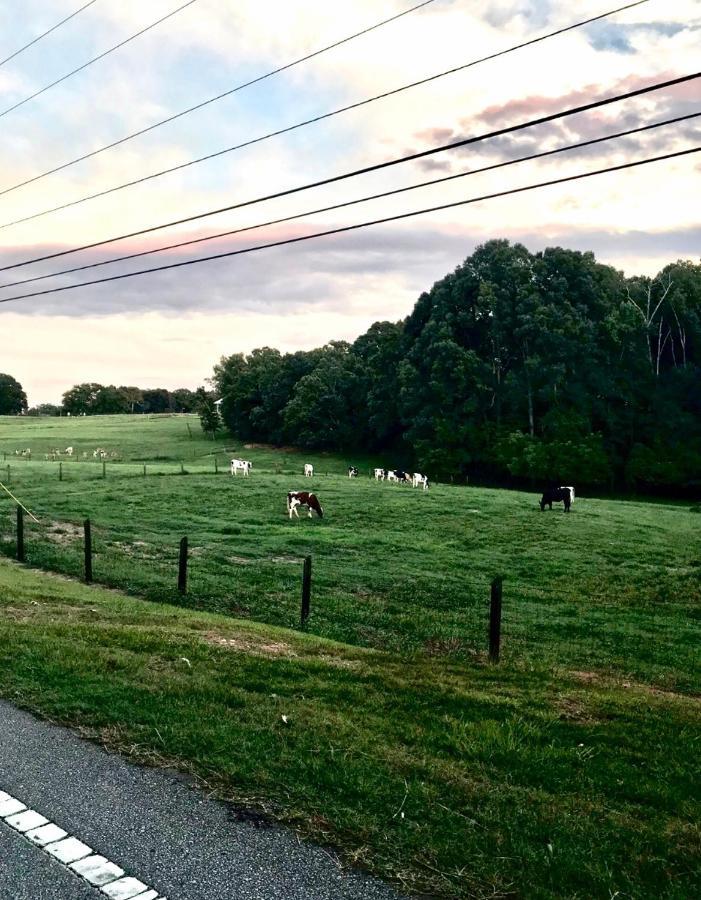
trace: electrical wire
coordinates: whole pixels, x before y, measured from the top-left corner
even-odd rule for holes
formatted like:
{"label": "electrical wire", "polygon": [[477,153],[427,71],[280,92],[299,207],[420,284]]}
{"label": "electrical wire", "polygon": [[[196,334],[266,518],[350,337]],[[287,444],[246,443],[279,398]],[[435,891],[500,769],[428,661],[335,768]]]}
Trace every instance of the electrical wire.
{"label": "electrical wire", "polygon": [[435,0],[425,0],[421,3],[364,29],[252,79],[161,120],[83,155],[0,191],[0,196],[35,182],[122,144],[134,138],[142,135],[233,94],[258,83],[362,36],[435,2]]}
{"label": "electrical wire", "polygon": [[[585,25],[649,1],[650,0],[637,0],[635,2],[600,15],[587,19],[483,57],[393,89],[319,115],[223,149],[100,191],[14,221],[3,224],[0,228],[8,227],[87,202],[146,182],[260,143],[362,107],[459,72]],[[31,179],[0,191],[1,196],[25,184],[30,183]]]}
{"label": "electrical wire", "polygon": [[89,7],[94,4],[98,0],[90,0],[74,12],[63,19],[54,25],[46,31],[39,35],[4,59],[0,61],[0,67],[13,59],[70,20]]}
{"label": "electrical wire", "polygon": [[199,0],[188,0],[184,4],[117,44],[73,70],[69,72],[25,98],[0,112],[0,118],[15,110],[61,83],[117,50],[193,4]]}
{"label": "electrical wire", "polygon": [[680,116],[583,141],[536,153],[441,177],[308,211],[202,237],[186,240],[171,244],[71,268],[0,285],[0,290],[45,280],[65,275],[139,258],[150,255],[214,240],[293,221],[310,216],[328,212],[395,195],[514,165],[519,163],[533,161],[561,153],[592,146],[605,142],[693,119],[701,116],[701,110]]}
{"label": "electrical wire", "polygon": [[319,238],[346,233],[377,225],[400,221],[417,216],[446,210],[470,204],[531,191],[542,188],[571,182],[594,176],[621,171],[648,164],[686,156],[701,151],[701,145],[687,149],[564,177],[431,207],[314,233],[251,246],[246,248],[164,265],[134,272],[120,274],[0,299],[0,303],[7,303],[135,277],[243,255],[266,249],[296,244]]}
{"label": "electrical wire", "polygon": [[615,95],[512,125],[417,152],[302,185],[175,220],[132,232],[48,254],[0,267],[0,272],[22,267],[150,233],[249,206],[266,201],[279,198],[408,162],[420,159],[446,151],[478,143],[493,138],[598,108],[648,93],[701,78],[701,71],[691,74],[647,85],[625,93]]}

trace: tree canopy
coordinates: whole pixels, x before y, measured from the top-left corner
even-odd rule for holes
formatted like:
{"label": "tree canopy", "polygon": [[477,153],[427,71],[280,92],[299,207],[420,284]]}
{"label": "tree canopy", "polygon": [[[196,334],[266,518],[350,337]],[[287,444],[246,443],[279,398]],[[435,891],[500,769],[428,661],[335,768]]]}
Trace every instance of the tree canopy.
{"label": "tree canopy", "polygon": [[226,427],[241,439],[294,444],[311,449],[378,450],[437,475],[546,480],[634,487],[674,487],[701,483],[701,265],[682,260],[668,265],[654,278],[624,274],[595,260],[594,255],[555,247],[532,255],[523,245],[495,239],[485,244],[419,298],[411,314],[402,323],[378,322],[352,344],[333,342],[313,351],[284,354],[268,347],[220,360],[214,375]]}
{"label": "tree canopy", "polygon": [[19,415],[27,412],[27,398],[21,384],[13,377],[7,374],[0,373],[0,415]]}

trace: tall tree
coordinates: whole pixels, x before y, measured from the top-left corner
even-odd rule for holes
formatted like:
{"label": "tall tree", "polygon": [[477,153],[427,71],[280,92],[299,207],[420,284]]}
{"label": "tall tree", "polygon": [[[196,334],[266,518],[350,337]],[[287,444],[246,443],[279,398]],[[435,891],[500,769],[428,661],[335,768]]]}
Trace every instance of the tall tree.
{"label": "tall tree", "polygon": [[27,412],[27,397],[20,383],[13,377],[7,374],[0,374],[0,415],[17,415]]}

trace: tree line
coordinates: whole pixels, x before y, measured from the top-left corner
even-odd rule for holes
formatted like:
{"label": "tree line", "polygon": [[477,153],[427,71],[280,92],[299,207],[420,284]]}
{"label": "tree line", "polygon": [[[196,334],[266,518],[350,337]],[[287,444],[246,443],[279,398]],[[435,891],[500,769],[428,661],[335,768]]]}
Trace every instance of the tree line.
{"label": "tree line", "polygon": [[222,358],[213,373],[225,425],[237,439],[275,444],[291,443],[312,450],[382,452],[393,463],[416,467],[437,477],[570,482],[619,488],[665,489],[701,487],[701,265],[684,260],[667,265],[655,277],[629,276],[596,261],[594,255],[556,247],[532,254],[522,245],[495,239],[485,244],[418,298],[412,313],[401,322],[376,322],[352,344],[338,340],[307,352],[285,353],[267,347]]}
{"label": "tree line", "polygon": [[10,375],[0,374],[0,415],[58,416],[63,415],[98,415],[136,413],[150,414],[175,412],[182,413],[200,412],[202,407],[210,404],[210,393],[202,387],[194,391],[186,388],[170,390],[164,388],[144,389],[128,386],[103,385],[98,383],[84,383],[75,385],[64,393],[60,405],[45,403],[28,408],[27,396],[20,383]]}

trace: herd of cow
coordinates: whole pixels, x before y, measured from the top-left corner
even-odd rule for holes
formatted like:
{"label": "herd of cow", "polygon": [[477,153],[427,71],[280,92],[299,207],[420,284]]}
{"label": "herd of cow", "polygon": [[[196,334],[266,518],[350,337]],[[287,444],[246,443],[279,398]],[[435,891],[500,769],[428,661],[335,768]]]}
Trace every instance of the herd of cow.
{"label": "herd of cow", "polygon": [[[299,518],[298,507],[307,508],[310,519],[314,510],[319,517],[323,517],[323,508],[315,494],[307,491],[290,491],[287,495],[287,508],[290,520],[293,515]],[[373,472],[375,480],[411,484],[414,488],[421,487],[426,491],[429,486],[428,477],[421,473],[411,473],[398,469],[387,470],[382,468],[375,468]],[[553,502],[563,502],[565,512],[569,512],[575,497],[575,490],[573,486],[553,486],[544,490],[540,503],[541,512],[548,504],[551,511]],[[235,476],[239,470],[244,476],[248,476],[253,465],[249,460],[232,459],[230,466],[231,475]],[[314,468],[312,464],[305,463],[303,469],[303,477],[314,477]],[[348,466],[348,478],[357,478],[360,470],[355,466]]]}

